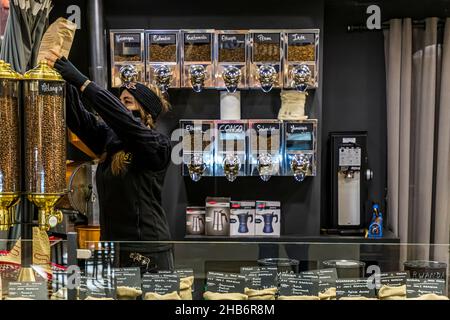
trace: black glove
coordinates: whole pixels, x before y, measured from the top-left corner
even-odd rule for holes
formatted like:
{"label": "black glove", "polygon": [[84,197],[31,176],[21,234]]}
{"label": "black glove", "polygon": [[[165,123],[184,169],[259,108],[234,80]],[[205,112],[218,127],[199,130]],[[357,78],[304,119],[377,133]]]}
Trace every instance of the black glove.
{"label": "black glove", "polygon": [[66,81],[73,85],[79,90],[88,79],[88,78],[84,75],[68,60],[64,57],[62,57],[55,62],[54,67],[62,76]]}

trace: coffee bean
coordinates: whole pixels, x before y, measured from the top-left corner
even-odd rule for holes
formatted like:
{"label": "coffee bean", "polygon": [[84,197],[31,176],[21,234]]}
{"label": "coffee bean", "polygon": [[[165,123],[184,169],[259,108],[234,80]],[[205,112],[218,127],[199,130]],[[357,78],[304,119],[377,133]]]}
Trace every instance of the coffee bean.
{"label": "coffee bean", "polygon": [[292,45],[288,47],[288,61],[315,61],[315,45],[313,44],[309,44],[307,45]]}
{"label": "coffee bean", "polygon": [[211,61],[212,57],[211,56],[211,45],[209,44],[204,44],[188,43],[184,45],[184,60],[187,61]]}
{"label": "coffee bean", "polygon": [[177,53],[177,48],[175,44],[152,44],[149,46],[150,58],[149,56],[150,62],[175,62],[178,60],[176,59]]}
{"label": "coffee bean", "polygon": [[[66,182],[65,178],[66,168],[66,129],[64,115],[64,97],[60,95],[40,95],[37,91],[33,91],[26,87],[25,92],[25,148],[26,170],[26,191],[32,193],[49,193],[56,194],[63,193],[66,188]],[[35,85],[35,82],[29,82],[29,87]]]}
{"label": "coffee bean", "polygon": [[6,80],[2,80],[2,94],[0,97],[0,192],[9,193],[14,193],[20,191],[20,157],[19,159],[21,145],[20,144],[19,113],[17,95],[18,85],[16,81]]}
{"label": "coffee bean", "polygon": [[257,62],[275,62],[280,60],[280,45],[276,43],[257,43],[257,41],[254,45],[253,51],[253,60]]}
{"label": "coffee bean", "polygon": [[238,47],[240,48],[235,48],[231,49],[227,48],[220,48],[219,51],[219,62],[244,62],[246,61],[245,56],[245,48],[243,47]]}

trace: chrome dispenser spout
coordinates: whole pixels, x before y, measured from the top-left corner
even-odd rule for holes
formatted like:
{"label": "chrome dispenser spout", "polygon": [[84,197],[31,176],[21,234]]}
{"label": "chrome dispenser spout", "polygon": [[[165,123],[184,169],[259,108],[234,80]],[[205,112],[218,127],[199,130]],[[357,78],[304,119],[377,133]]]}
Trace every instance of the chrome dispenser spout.
{"label": "chrome dispenser spout", "polygon": [[162,65],[155,69],[155,77],[157,86],[159,87],[162,92],[166,92],[170,86],[171,83],[173,78],[173,74],[169,67],[166,66],[166,65]]}
{"label": "chrome dispenser spout", "polygon": [[272,89],[276,81],[277,77],[277,72],[275,68],[271,65],[266,64],[259,67],[258,72],[258,79],[260,83],[262,90],[267,93],[268,92]]}
{"label": "chrome dispenser spout", "polygon": [[200,92],[202,91],[204,87],[204,83],[206,79],[206,70],[204,66],[202,65],[192,65],[189,70],[190,79],[191,85],[194,91],[196,92]]}
{"label": "chrome dispenser spout", "polygon": [[136,70],[135,66],[131,65],[125,65],[121,67],[119,71],[121,80],[125,85],[128,84],[135,82],[137,82],[136,81],[138,74],[137,70]]}
{"label": "chrome dispenser spout", "polygon": [[268,181],[271,177],[273,174],[273,160],[271,155],[269,154],[261,154],[258,158],[258,171],[260,176],[263,181]]}
{"label": "chrome dispenser spout", "polygon": [[310,68],[306,65],[304,64],[299,65],[301,66],[297,66],[292,69],[292,73],[293,85],[296,89],[297,90],[301,92],[305,92],[310,84],[312,75]]}
{"label": "chrome dispenser spout", "polygon": [[311,169],[311,162],[308,156],[303,154],[299,154],[294,156],[291,162],[291,168],[294,174],[294,179],[295,177],[296,181],[300,182],[304,181],[305,178],[308,173]]}
{"label": "chrome dispenser spout", "polygon": [[234,66],[229,66],[224,69],[222,76],[226,87],[226,88],[228,92],[233,93],[236,91],[241,79],[241,70],[238,68]]}
{"label": "chrome dispenser spout", "polygon": [[224,160],[223,162],[223,166],[225,175],[228,180],[228,181],[233,182],[237,177],[239,173],[241,162],[238,156],[236,155],[227,155]]}
{"label": "chrome dispenser spout", "polygon": [[196,182],[200,180],[203,175],[206,168],[206,164],[205,164],[202,156],[196,155],[194,156],[193,156],[189,164],[188,165],[189,174],[192,180]]}

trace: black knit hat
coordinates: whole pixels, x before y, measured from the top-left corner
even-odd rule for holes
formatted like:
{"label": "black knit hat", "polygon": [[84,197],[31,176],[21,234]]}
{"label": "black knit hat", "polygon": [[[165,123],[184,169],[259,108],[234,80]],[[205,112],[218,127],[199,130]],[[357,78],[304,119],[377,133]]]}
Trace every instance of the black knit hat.
{"label": "black knit hat", "polygon": [[163,104],[161,100],[153,90],[144,85],[140,83],[131,83],[123,85],[120,89],[120,95],[125,89],[140,103],[143,108],[145,112],[149,113],[152,116],[153,120],[156,120],[163,109]]}

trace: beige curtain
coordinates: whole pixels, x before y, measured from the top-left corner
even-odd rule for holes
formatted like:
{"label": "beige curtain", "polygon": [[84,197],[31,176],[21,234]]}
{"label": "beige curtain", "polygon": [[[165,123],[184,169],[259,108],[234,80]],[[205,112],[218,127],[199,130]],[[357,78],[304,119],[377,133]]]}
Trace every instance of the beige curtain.
{"label": "beige curtain", "polygon": [[402,260],[411,259],[430,259],[448,262],[449,247],[450,205],[449,199],[450,195],[450,17],[445,22],[445,29],[438,27],[439,18],[429,18],[425,20],[425,28],[413,27],[411,18],[390,20],[390,29],[385,31],[385,41],[387,88],[388,166],[388,225],[400,238],[402,243],[417,243],[417,247],[412,245],[408,251],[404,245],[401,255]]}

